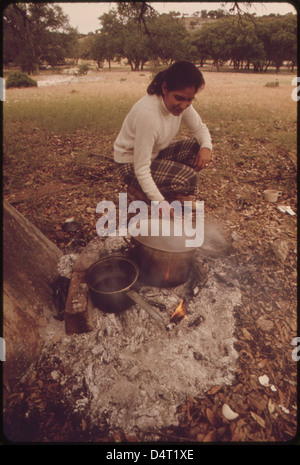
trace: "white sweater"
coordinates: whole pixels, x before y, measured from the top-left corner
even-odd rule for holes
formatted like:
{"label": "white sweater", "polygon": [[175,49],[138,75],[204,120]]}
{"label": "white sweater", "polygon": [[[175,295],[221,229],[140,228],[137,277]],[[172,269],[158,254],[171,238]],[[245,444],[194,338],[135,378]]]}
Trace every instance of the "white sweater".
{"label": "white sweater", "polygon": [[136,102],[127,115],[124,121],[120,131],[114,144],[114,160],[119,163],[134,163],[134,169],[135,175],[142,189],[150,200],[155,200],[160,201],[164,199],[152,178],[150,167],[152,160],[156,158],[159,152],[167,147],[174,139],[180,126],[182,120],[189,128],[201,147],[212,149],[211,137],[208,129],[192,105],[191,105],[178,116],[173,115],[166,107],[161,96],[151,95],[147,94]]}

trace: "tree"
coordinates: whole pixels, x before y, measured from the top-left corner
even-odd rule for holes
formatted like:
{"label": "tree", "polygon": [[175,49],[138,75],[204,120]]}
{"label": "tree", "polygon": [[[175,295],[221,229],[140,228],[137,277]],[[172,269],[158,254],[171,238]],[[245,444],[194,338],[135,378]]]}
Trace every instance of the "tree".
{"label": "tree", "polygon": [[[96,35],[92,44],[90,52],[90,58],[96,61],[98,69],[102,68],[103,67],[103,63],[105,60],[107,56],[106,40],[106,36],[105,35],[100,33]],[[110,64],[110,59],[109,61],[109,66]]]}
{"label": "tree", "polygon": [[297,65],[297,57],[298,59],[297,50],[297,39],[296,41],[297,33],[297,19],[295,15],[289,14],[285,17],[287,36],[284,41],[289,43],[285,45],[287,49],[286,51],[286,55],[285,59],[289,61],[291,65],[291,70],[293,73],[294,66]]}
{"label": "tree", "polygon": [[117,2],[117,10],[122,23],[125,24],[129,21],[133,21],[138,25],[141,32],[143,30],[146,34],[150,34],[148,27],[149,22],[159,15],[152,6],[147,2]]}
{"label": "tree", "polygon": [[93,59],[91,55],[91,51],[93,46],[96,39],[96,34],[91,33],[86,36],[79,39],[79,43],[77,51],[77,57],[86,60]]}
{"label": "tree", "polygon": [[99,56],[108,60],[109,62],[115,59],[126,58],[131,67],[131,69],[135,71],[143,68],[144,64],[149,60],[149,44],[148,40],[149,34],[149,21],[152,21],[154,16],[152,6],[149,10],[145,9],[143,2],[124,2],[117,5],[117,10],[112,10],[108,13],[102,15],[99,19],[102,25],[100,34],[93,47],[93,57]]}
{"label": "tree", "polygon": [[274,64],[278,73],[284,61],[291,61],[292,63],[296,63],[297,49],[297,44],[296,40],[297,34],[297,19],[295,15],[291,14],[288,14],[283,16],[277,15],[270,15],[257,19],[258,35],[263,44],[266,56],[265,72],[271,63],[275,63]]}
{"label": "tree", "polygon": [[224,37],[226,40],[226,47],[231,60],[233,61],[234,67],[236,70],[243,69],[244,64],[249,69],[252,62],[257,70],[260,62],[263,62],[265,58],[265,53],[262,44],[257,35],[255,22],[251,20],[250,16],[243,22],[243,26],[241,27],[240,19],[236,16],[225,17],[223,22],[224,32]]}
{"label": "tree", "polygon": [[[254,71],[266,70],[270,63],[274,63],[278,71],[284,61],[288,60],[293,67],[296,62],[296,19],[295,15],[277,16],[258,18],[241,10],[239,4],[234,3],[232,8],[237,14],[228,14],[222,10],[201,11],[201,17],[215,17],[216,21],[204,24],[201,29],[191,32],[187,31],[182,20],[176,12],[159,15],[154,9],[143,2],[119,2],[116,9],[102,15],[99,19],[101,23],[100,33],[93,36],[92,42],[86,42],[84,56],[95,60],[100,68],[104,60],[108,61],[110,66],[111,61],[125,58],[133,70],[141,70],[148,60],[160,61],[166,66],[176,60],[186,59],[203,64],[205,60],[211,59],[218,70],[226,61],[231,60],[236,70],[248,68],[253,65]],[[199,11],[193,15],[198,21]]]}
{"label": "tree", "polygon": [[124,54],[123,50],[124,40],[124,25],[121,20],[116,10],[111,10],[110,12],[102,15],[99,19],[102,26],[100,34],[97,35],[92,54],[95,59],[99,56],[100,62],[103,58],[108,61],[110,66],[111,61],[115,60],[120,60]]}
{"label": "tree", "polygon": [[182,20],[177,17],[175,12],[167,14],[163,14],[154,19],[149,27],[150,38],[149,43],[152,58],[159,58],[166,66],[176,60],[188,59],[190,54],[187,47],[189,34],[186,29]]}
{"label": "tree", "polygon": [[270,15],[255,19],[254,15],[246,14],[242,19],[240,15],[227,15],[213,23],[205,24],[201,29],[191,33],[191,44],[193,48],[193,56],[200,60],[201,64],[208,58],[213,60],[218,70],[226,60],[232,60],[235,70],[239,70],[245,67],[249,69],[252,64],[254,71],[266,71],[270,64],[275,64],[277,73],[285,60],[291,62],[292,70],[297,58],[297,20],[296,16],[292,14],[284,15]]}
{"label": "tree", "polygon": [[69,25],[68,17],[63,12],[62,8],[58,4],[36,3],[14,3],[7,6],[3,13],[4,45],[4,60],[6,63],[13,61],[29,74],[34,73],[41,62],[46,62],[50,64],[55,64],[62,61],[68,52],[71,45],[72,40],[75,40],[74,36],[67,36],[65,35],[75,31]]}
{"label": "tree", "polygon": [[[223,17],[226,16],[227,13],[223,10],[221,9],[217,9],[219,10],[212,10],[208,12],[206,18],[207,16],[213,19],[218,19]],[[205,11],[207,10],[203,10],[201,11]]]}
{"label": "tree", "polygon": [[230,53],[226,41],[225,36],[227,29],[223,19],[218,21],[218,22],[210,24],[205,24],[201,29],[194,32],[192,40],[193,45],[197,48],[198,53],[198,57],[202,63],[206,59],[212,59],[214,64],[217,68],[218,71],[223,64],[230,58]]}
{"label": "tree", "polygon": [[136,23],[129,21],[124,29],[123,36],[124,41],[123,44],[123,57],[127,59],[128,63],[131,67],[131,70],[134,71],[143,70],[144,65],[149,59],[149,40],[147,34],[141,34],[139,26]]}

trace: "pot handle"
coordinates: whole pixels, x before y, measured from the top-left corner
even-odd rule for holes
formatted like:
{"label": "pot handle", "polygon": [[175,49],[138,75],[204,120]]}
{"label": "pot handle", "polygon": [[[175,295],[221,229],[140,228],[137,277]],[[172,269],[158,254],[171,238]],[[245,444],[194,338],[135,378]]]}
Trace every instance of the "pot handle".
{"label": "pot handle", "polygon": [[149,315],[153,317],[161,326],[165,326],[163,317],[149,304],[135,291],[131,289],[125,293],[138,305],[146,311],[147,311]]}

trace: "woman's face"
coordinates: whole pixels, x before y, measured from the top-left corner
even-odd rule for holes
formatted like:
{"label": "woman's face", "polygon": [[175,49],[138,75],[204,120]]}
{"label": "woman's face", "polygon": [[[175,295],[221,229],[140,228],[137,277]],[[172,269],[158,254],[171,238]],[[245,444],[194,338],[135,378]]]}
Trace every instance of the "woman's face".
{"label": "woman's face", "polygon": [[163,82],[162,87],[162,94],[164,102],[166,107],[174,116],[178,116],[187,108],[191,105],[196,93],[194,86],[185,88],[180,90],[168,91],[167,86],[165,82]]}

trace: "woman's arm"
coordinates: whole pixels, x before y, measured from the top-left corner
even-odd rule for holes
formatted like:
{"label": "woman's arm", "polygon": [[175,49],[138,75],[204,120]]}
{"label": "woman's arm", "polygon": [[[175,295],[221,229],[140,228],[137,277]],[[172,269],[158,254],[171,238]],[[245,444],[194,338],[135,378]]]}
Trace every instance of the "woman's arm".
{"label": "woman's arm", "polygon": [[209,131],[205,123],[203,123],[201,118],[195,108],[191,105],[184,111],[183,115],[182,120],[190,130],[198,142],[201,148],[206,148],[212,151],[212,145],[211,136]]}
{"label": "woman's arm", "polygon": [[196,171],[198,171],[206,168],[210,164],[212,156],[211,155],[211,150],[205,147],[201,147],[199,151],[195,160],[194,167]]}
{"label": "woman's arm", "polygon": [[211,160],[212,143],[210,134],[206,124],[203,123],[199,115],[192,105],[184,112],[183,121],[191,131],[193,135],[196,139],[200,145],[200,149],[195,160],[194,168],[198,171],[206,168],[210,164]]}
{"label": "woman's arm", "polygon": [[150,168],[152,160],[153,147],[155,142],[156,126],[154,121],[150,118],[139,118],[136,122],[136,128],[134,150],[134,167],[135,175],[143,191],[148,196],[149,200],[158,201],[164,200],[164,197],[159,190],[152,177]]}

